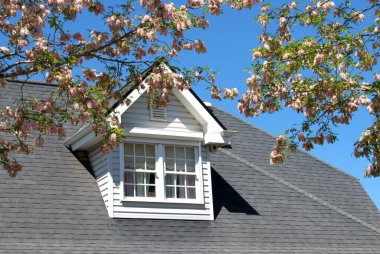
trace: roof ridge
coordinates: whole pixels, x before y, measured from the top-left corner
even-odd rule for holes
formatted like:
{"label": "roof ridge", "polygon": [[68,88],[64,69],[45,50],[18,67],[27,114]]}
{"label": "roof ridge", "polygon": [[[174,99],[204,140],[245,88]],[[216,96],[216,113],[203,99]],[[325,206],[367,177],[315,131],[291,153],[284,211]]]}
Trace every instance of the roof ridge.
{"label": "roof ridge", "polygon": [[[302,150],[298,148],[297,147],[297,151],[301,152],[313,158],[327,166],[333,168],[333,169],[350,177],[360,183],[359,179],[348,173],[326,162],[308,152]],[[274,138],[277,138],[274,135],[256,126],[251,123],[236,116],[229,112],[215,106],[211,106],[214,108],[238,120],[243,123],[248,125]]]}
{"label": "roof ridge", "polygon": [[235,154],[224,149],[218,149],[223,153],[239,161],[256,170],[280,183],[309,198],[325,206],[346,217],[374,231],[380,235],[380,229],[377,228],[370,224],[339,208],[310,193],[283,179],[265,170],[242,158]]}

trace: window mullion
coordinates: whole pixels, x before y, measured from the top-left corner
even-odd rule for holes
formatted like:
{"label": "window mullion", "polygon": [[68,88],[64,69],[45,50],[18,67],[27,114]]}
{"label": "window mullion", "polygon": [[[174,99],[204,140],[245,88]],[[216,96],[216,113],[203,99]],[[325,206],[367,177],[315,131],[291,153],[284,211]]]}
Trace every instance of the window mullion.
{"label": "window mullion", "polygon": [[156,147],[156,192],[156,196],[158,200],[164,201],[164,192],[165,194],[164,185],[164,181],[165,177],[164,172],[164,148],[162,144],[157,144]]}
{"label": "window mullion", "polygon": [[124,187],[125,189],[124,182],[124,174],[125,168],[124,163],[125,165],[124,158],[124,145],[125,144],[121,143],[119,145],[119,155],[120,159],[119,162],[120,166],[119,170],[120,178],[120,186],[120,193],[123,198],[125,195]]}
{"label": "window mullion", "polygon": [[197,148],[195,148],[196,164],[196,175],[197,175],[195,180],[196,182],[195,186],[196,188],[196,199],[201,200],[203,200],[204,196],[203,189],[203,175],[202,158],[201,153],[202,153],[201,149],[201,145],[199,144]]}

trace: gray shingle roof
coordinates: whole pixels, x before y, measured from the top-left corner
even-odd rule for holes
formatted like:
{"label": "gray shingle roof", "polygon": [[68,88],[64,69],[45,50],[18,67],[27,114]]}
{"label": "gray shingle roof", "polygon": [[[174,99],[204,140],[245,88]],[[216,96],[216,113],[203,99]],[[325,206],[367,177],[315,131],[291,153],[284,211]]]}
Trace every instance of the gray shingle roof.
{"label": "gray shingle roof", "polygon": [[[100,195],[96,181],[84,167],[56,137],[46,137],[46,146],[29,156],[21,156],[25,169],[14,179],[10,179],[5,171],[0,171],[0,253],[68,253],[183,252],[285,253],[380,253],[379,212],[356,179],[300,151],[281,167],[269,166],[268,156],[274,141],[273,137],[225,112],[214,108],[214,113],[228,129],[239,131],[232,139],[232,148],[212,154],[214,205],[216,221],[197,221],[130,219],[110,219]],[[0,91],[0,109],[20,96],[19,84],[15,83]],[[24,95],[46,95],[54,87],[28,83],[23,89]],[[70,127],[69,134],[74,132],[76,128]]]}

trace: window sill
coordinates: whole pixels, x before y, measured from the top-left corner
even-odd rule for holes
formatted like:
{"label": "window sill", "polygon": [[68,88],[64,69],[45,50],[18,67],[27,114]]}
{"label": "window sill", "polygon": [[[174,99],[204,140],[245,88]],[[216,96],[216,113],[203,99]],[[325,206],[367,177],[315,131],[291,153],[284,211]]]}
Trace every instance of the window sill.
{"label": "window sill", "polygon": [[129,197],[125,197],[120,199],[121,202],[135,202],[154,203],[159,203],[166,204],[164,203],[173,204],[198,204],[203,205],[205,201],[196,199],[192,200],[182,199],[164,199],[146,198],[141,198]]}

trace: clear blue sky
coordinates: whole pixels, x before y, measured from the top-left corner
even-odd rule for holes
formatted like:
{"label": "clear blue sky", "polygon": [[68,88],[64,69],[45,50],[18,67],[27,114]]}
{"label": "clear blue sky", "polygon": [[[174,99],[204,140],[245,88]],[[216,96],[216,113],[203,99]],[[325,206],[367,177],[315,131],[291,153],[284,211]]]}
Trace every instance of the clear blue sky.
{"label": "clear blue sky", "polygon": [[[217,84],[224,87],[237,87],[239,91],[244,91],[245,87],[244,81],[248,77],[248,73],[243,70],[251,64],[252,55],[250,50],[258,45],[258,41],[259,31],[257,22],[254,19],[254,14],[258,11],[250,10],[237,12],[235,11],[227,10],[224,14],[218,17],[212,17],[210,20],[210,28],[204,31],[198,31],[192,34],[192,38],[198,38],[202,39],[206,42],[207,50],[207,54],[203,55],[189,54],[183,54],[178,60],[177,65],[189,67],[195,65],[206,65],[221,72],[217,77]],[[354,143],[370,122],[370,118],[365,109],[363,109],[356,113],[353,120],[349,126],[338,127],[339,141],[332,145],[327,145],[314,149],[311,153],[332,165],[347,172],[360,180],[363,186],[379,209],[380,209],[380,178],[374,179],[367,179],[363,177],[365,169],[369,163],[364,159],[357,159],[352,155]],[[219,101],[210,99],[209,90],[205,90],[203,86],[199,85],[193,89],[199,94],[201,98],[248,121],[269,132],[275,135],[281,134],[295,122],[299,117],[294,113],[289,110],[284,110],[278,113],[270,115],[264,115],[257,118],[246,118],[237,111],[237,101]]]}

